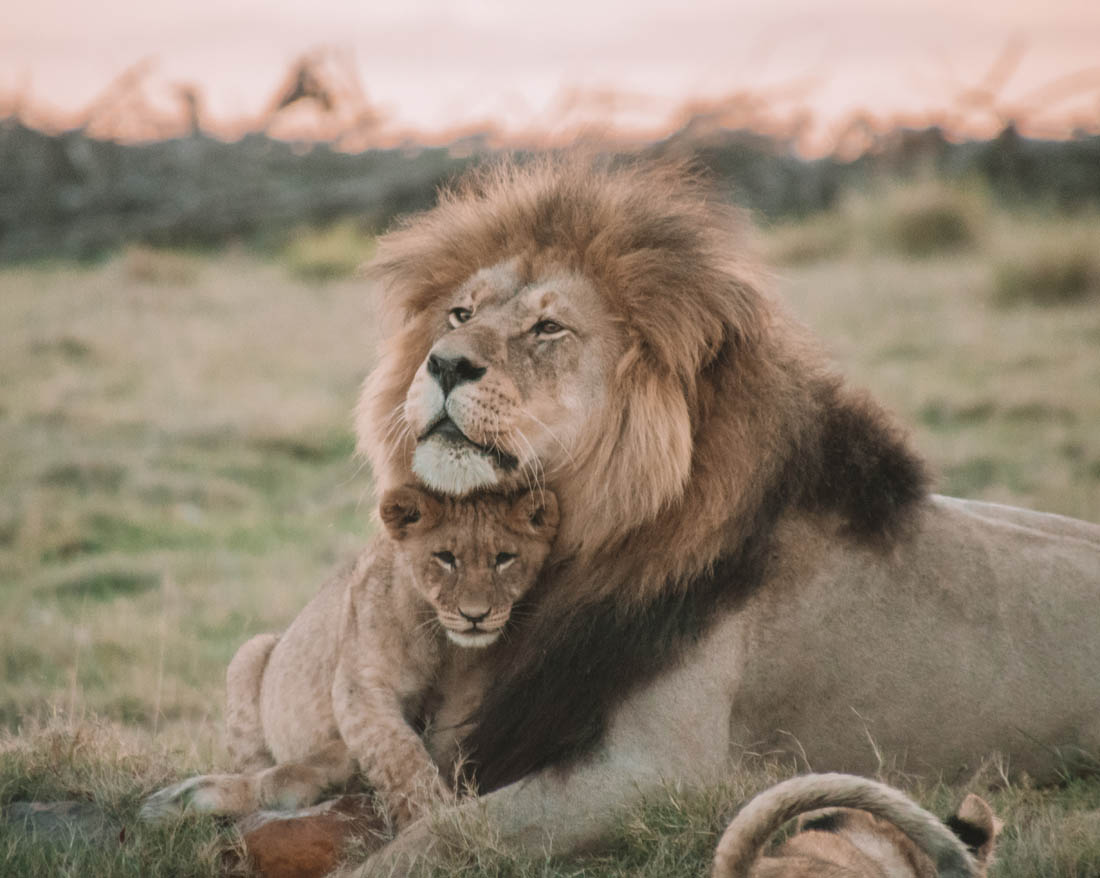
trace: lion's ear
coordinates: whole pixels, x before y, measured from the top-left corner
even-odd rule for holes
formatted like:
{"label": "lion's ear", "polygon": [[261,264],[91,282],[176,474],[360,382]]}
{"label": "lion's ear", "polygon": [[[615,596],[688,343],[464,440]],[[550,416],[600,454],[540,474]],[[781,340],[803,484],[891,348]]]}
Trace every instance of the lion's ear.
{"label": "lion's ear", "polygon": [[560,519],[557,498],[553,492],[548,490],[525,490],[513,500],[510,511],[510,517],[513,526],[518,530],[549,541],[553,539],[557,531]]}
{"label": "lion's ear", "polygon": [[997,837],[1003,828],[1003,824],[995,815],[990,805],[982,798],[974,794],[968,794],[954,815],[946,820],[946,824],[972,852],[980,863],[984,865],[991,860]]}
{"label": "lion's ear", "polygon": [[442,515],[442,509],[438,500],[417,486],[405,485],[385,492],[379,506],[379,514],[391,537],[396,540],[404,539],[411,533],[415,531],[423,532],[435,527]]}

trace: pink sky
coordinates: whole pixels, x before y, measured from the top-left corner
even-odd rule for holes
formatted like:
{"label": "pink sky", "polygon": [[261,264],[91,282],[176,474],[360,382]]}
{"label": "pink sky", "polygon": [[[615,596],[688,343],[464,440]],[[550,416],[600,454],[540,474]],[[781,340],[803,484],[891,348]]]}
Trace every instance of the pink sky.
{"label": "pink sky", "polygon": [[[522,0],[418,0],[375,2],[324,0],[295,4],[266,0],[107,0],[38,0],[9,4],[0,36],[0,92],[29,91],[35,102],[70,110],[86,105],[120,71],[142,58],[154,57],[157,83],[192,82],[201,86],[211,116],[224,119],[256,113],[269,98],[294,55],[318,46],[332,46],[353,58],[369,99],[399,124],[431,131],[493,117],[513,128],[552,127],[565,88],[607,88],[634,94],[637,100],[614,121],[652,124],[684,98],[770,88],[795,82],[813,83],[798,99],[827,122],[858,108],[884,114],[940,108],[962,85],[975,83],[1005,48],[1016,40],[1025,51],[1003,94],[1014,100],[1062,75],[1082,71],[1091,86],[1069,105],[1100,120],[1100,3],[1095,0],[831,0],[827,3],[781,0],[755,4],[698,0],[677,6],[651,1],[561,0],[528,4]],[[587,111],[598,121],[606,110]]]}

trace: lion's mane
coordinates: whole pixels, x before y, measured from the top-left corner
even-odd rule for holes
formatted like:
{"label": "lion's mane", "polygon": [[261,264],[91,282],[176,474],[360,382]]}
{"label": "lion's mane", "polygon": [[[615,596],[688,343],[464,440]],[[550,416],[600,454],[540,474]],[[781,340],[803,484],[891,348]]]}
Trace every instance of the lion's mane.
{"label": "lion's mane", "polygon": [[843,522],[849,538],[879,552],[899,538],[926,491],[925,469],[888,417],[870,400],[846,390],[786,311],[762,292],[758,273],[746,252],[739,218],[683,168],[564,158],[547,158],[480,169],[441,194],[438,206],[383,237],[374,269],[385,291],[379,307],[388,341],[362,395],[358,416],[360,447],[369,457],[382,490],[409,478],[413,442],[398,422],[406,390],[434,340],[427,327],[452,291],[477,270],[516,257],[531,275],[554,265],[580,272],[590,280],[630,341],[607,396],[618,404],[592,414],[591,428],[572,469],[554,481],[563,518],[556,555],[531,599],[522,632],[512,639],[466,743],[483,792],[586,752],[599,738],[610,710],[630,689],[664,669],[716,618],[765,580],[773,526],[787,513],[830,515]]}

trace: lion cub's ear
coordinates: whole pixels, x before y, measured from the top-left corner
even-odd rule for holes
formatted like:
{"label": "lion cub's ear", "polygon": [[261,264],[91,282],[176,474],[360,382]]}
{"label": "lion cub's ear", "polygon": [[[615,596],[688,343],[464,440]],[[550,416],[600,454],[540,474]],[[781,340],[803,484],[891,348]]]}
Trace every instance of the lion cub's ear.
{"label": "lion cub's ear", "polygon": [[556,534],[559,523],[559,509],[556,495],[550,490],[524,490],[512,502],[509,514],[509,519],[513,528],[522,533],[527,533],[550,542]]}
{"label": "lion cub's ear", "polygon": [[435,527],[442,517],[442,507],[438,500],[417,486],[405,485],[386,492],[382,497],[379,508],[379,514],[391,537],[396,540],[401,540],[415,532],[423,533]]}

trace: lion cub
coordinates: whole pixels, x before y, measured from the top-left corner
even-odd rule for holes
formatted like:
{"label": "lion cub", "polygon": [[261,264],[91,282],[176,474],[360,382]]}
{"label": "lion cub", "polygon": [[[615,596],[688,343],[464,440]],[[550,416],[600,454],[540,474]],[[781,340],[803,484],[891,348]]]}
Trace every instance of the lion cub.
{"label": "lion cub", "polygon": [[[876,781],[845,774],[812,774],[787,780],[761,793],[743,808],[724,833],[716,850],[712,878],[985,878],[1000,824],[986,801],[973,794],[967,796],[955,815],[944,824],[900,792]],[[760,856],[766,840],[786,822],[807,812],[827,809],[800,821],[799,831],[770,856]]]}
{"label": "lion cub", "polygon": [[[190,811],[242,814],[262,808],[298,808],[317,801],[325,787],[350,780],[358,766],[381,797],[398,828],[418,817],[431,802],[451,795],[436,766],[454,758],[459,726],[480,698],[487,652],[502,633],[515,603],[534,584],[556,535],[559,508],[552,492],[529,492],[513,496],[482,494],[458,500],[436,496],[412,485],[386,492],[378,509],[386,530],[348,573],[329,582],[282,635],[258,635],[239,648],[227,671],[227,745],[241,774],[198,776],[159,791],[145,801],[141,814],[150,820]],[[444,694],[451,716],[433,718],[452,728],[435,735],[435,761],[414,726],[431,718]]]}

